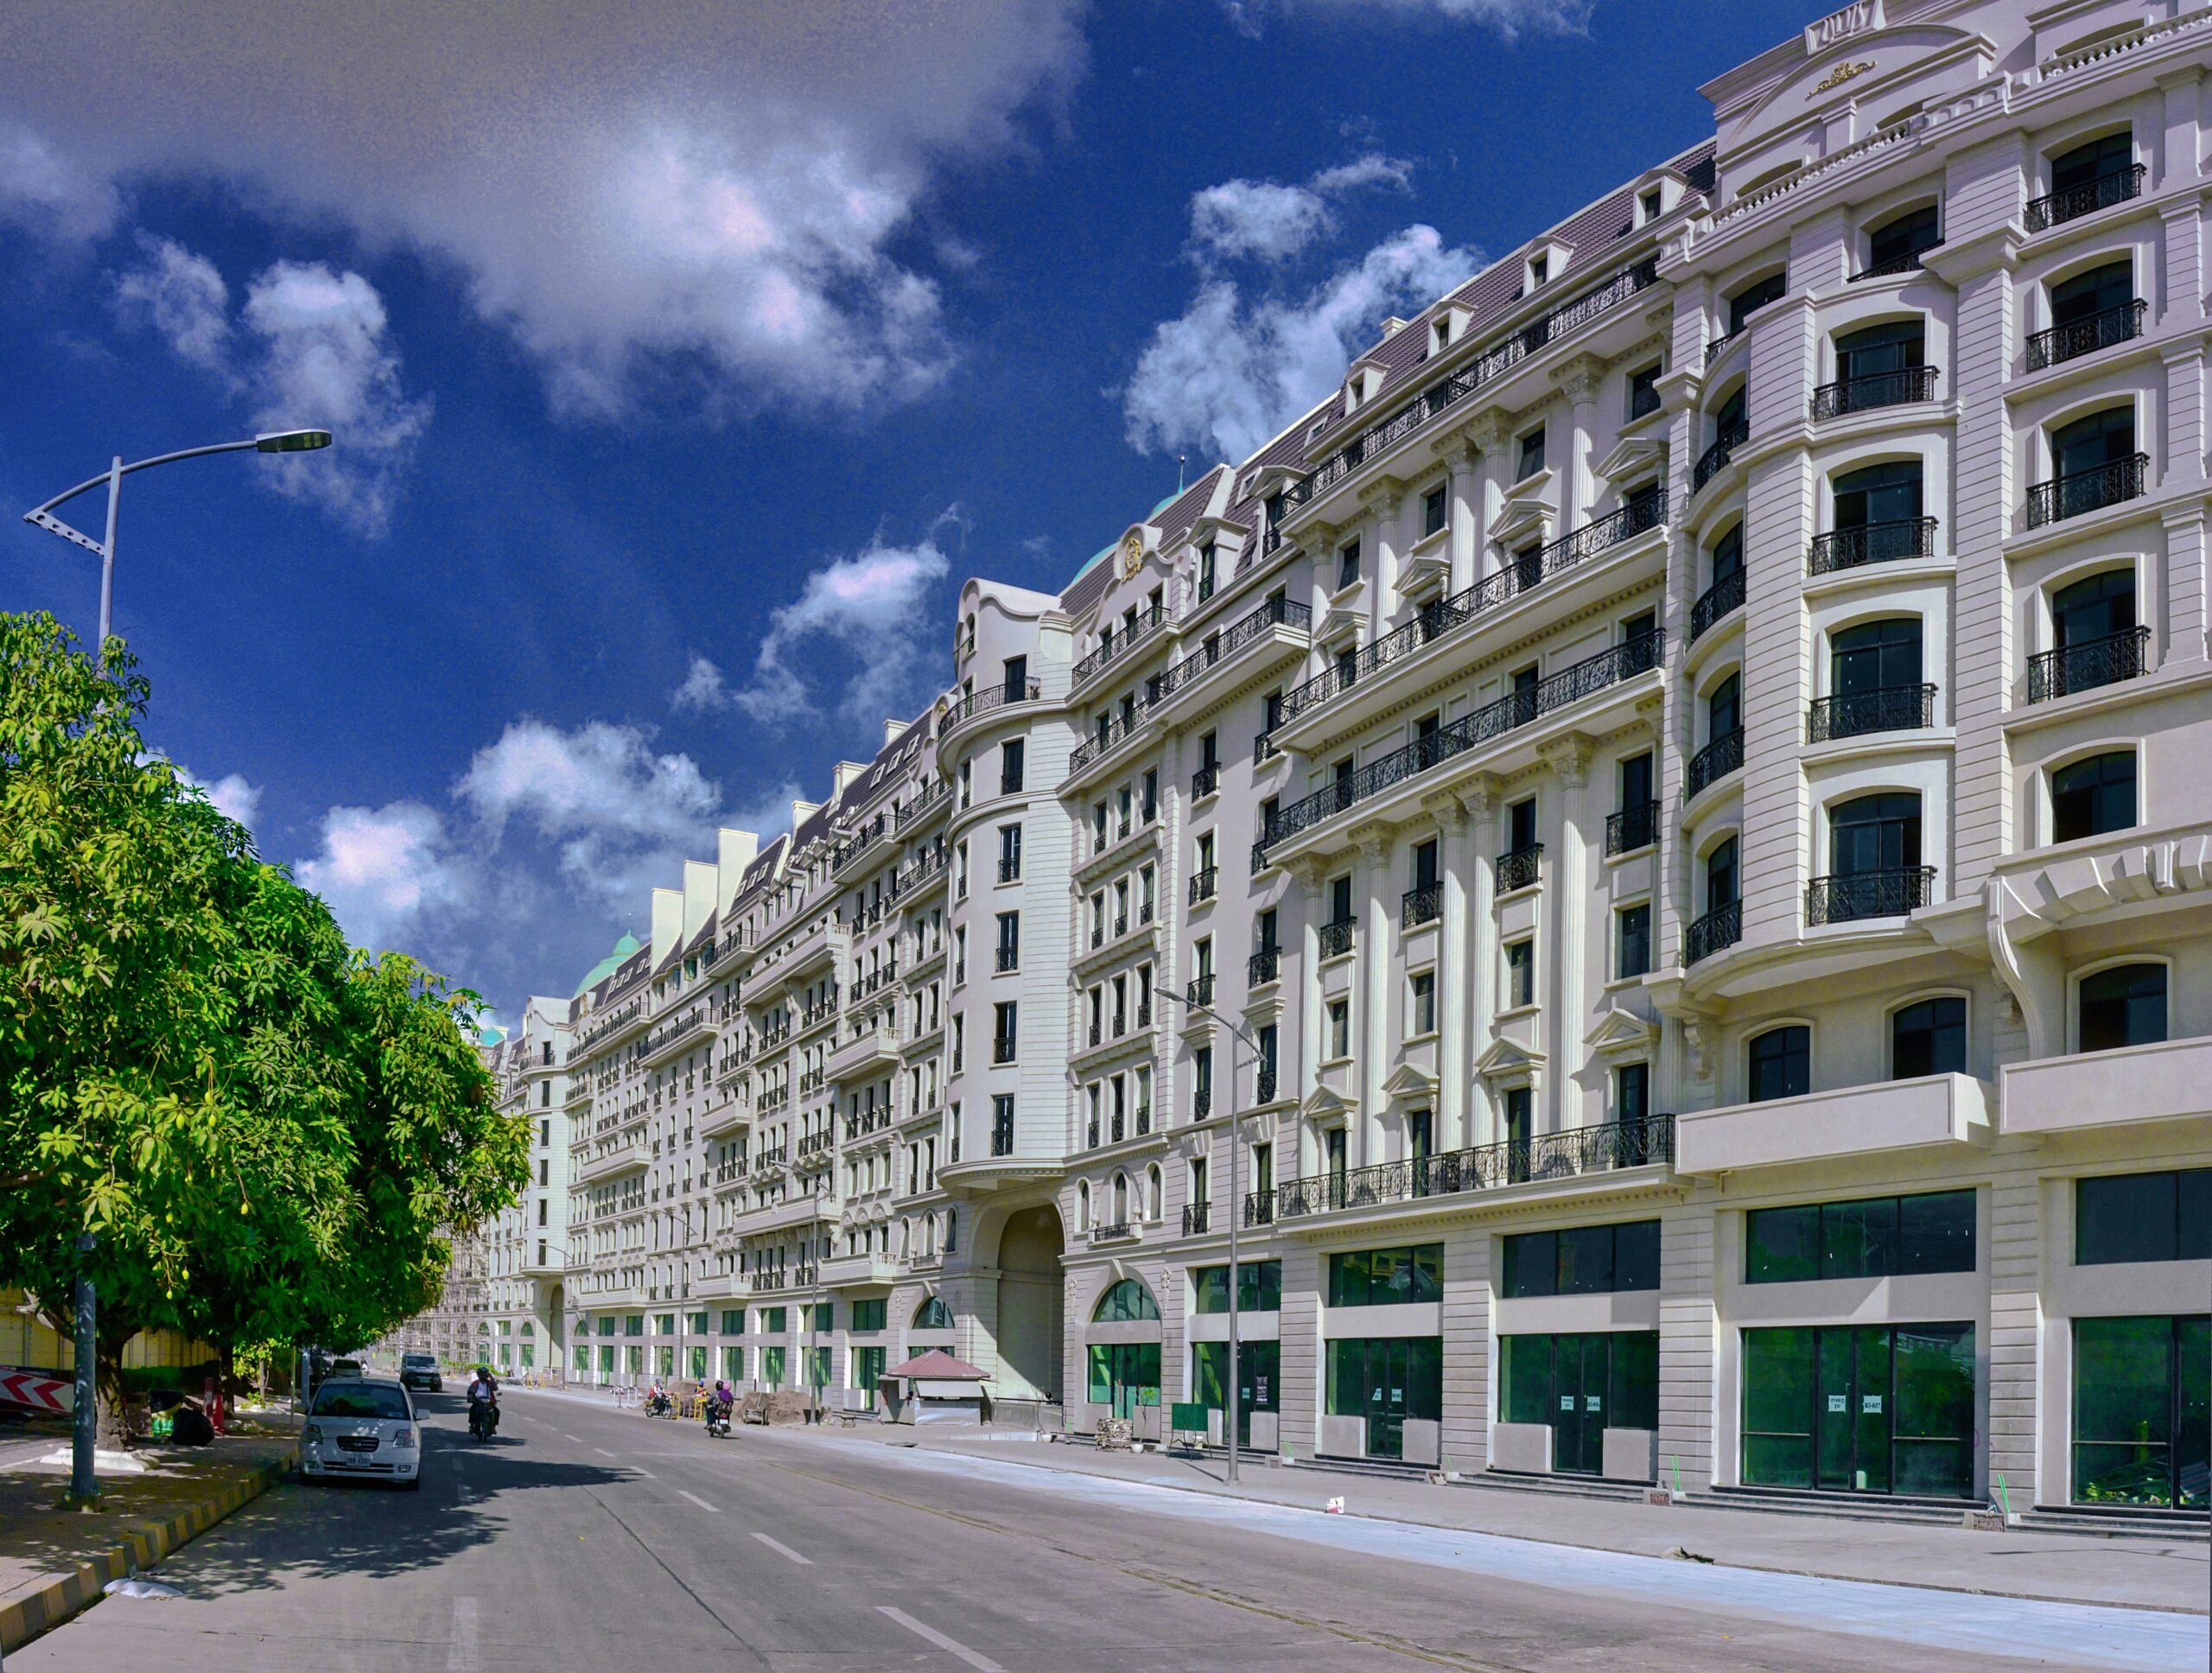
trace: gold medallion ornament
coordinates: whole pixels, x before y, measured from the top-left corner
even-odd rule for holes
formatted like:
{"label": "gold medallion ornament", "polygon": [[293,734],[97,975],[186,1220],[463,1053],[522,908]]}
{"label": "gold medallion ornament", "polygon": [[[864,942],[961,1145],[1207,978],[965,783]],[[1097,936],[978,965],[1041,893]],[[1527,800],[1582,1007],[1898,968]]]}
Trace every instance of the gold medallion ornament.
{"label": "gold medallion ornament", "polygon": [[1142,538],[1139,532],[1133,531],[1126,535],[1121,545],[1119,571],[1121,577],[1126,579],[1135,576],[1141,567],[1144,554]]}
{"label": "gold medallion ornament", "polygon": [[1809,99],[1833,90],[1860,74],[1875,67],[1872,61],[1841,62],[1825,78],[1815,86],[1806,96]]}

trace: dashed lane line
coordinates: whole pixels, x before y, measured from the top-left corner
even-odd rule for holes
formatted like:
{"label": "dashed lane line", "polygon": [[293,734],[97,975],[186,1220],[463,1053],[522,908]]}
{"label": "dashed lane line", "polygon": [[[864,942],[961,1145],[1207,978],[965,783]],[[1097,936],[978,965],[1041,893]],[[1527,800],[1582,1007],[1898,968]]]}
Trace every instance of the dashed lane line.
{"label": "dashed lane line", "polygon": [[678,1490],[679,1495],[709,1513],[720,1514],[719,1508],[696,1495],[685,1490]]}
{"label": "dashed lane line", "polygon": [[914,1618],[902,1610],[888,1605],[879,1605],[879,1612],[918,1637],[956,1657],[981,1673],[1005,1673],[1000,1664]]}
{"label": "dashed lane line", "polygon": [[797,1564],[810,1567],[813,1561],[764,1532],[752,1530],[752,1537]]}

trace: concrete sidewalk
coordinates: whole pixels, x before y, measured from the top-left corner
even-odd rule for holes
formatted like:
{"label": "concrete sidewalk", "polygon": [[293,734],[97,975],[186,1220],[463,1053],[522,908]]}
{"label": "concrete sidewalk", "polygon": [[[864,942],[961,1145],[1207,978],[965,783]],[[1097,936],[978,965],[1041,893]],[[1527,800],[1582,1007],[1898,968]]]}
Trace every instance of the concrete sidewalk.
{"label": "concrete sidewalk", "polygon": [[66,1436],[41,1447],[10,1446],[0,1464],[0,1653],[16,1649],[95,1600],[107,1581],[153,1565],[280,1479],[296,1462],[297,1419],[287,1412],[246,1415],[233,1423],[232,1432],[205,1448],[147,1443],[136,1454],[149,1466],[144,1473],[105,1474],[98,1508],[77,1511],[62,1507],[69,1474],[67,1464],[42,1462],[39,1455],[68,1445]]}
{"label": "concrete sidewalk", "polygon": [[1086,1445],[1030,1442],[978,1432],[861,1424],[850,1430],[746,1430],[744,1442],[791,1450],[874,1446],[909,1447],[1318,1511],[1341,1497],[1345,1514],[1586,1549],[1711,1562],[1750,1569],[2053,1601],[2205,1613],[2212,1550],[2202,1541],[2119,1538],[2009,1529],[2002,1532],[1586,1498],[1483,1485],[1447,1485],[1245,1460],[1237,1487],[1226,1485],[1222,1458],[1102,1453]]}

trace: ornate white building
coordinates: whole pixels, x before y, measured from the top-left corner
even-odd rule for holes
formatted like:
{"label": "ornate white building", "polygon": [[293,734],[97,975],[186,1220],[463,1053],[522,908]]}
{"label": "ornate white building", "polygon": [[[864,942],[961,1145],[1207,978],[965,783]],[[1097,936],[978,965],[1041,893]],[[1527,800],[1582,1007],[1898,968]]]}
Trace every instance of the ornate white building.
{"label": "ornate white building", "polygon": [[1756,1492],[2006,1499],[2015,1506],[2203,1504],[2212,1212],[2212,665],[2207,659],[2207,9],[2105,0],[1864,0],[1708,84],[1717,128],[1384,333],[1313,412],[1137,519],[1057,596],[971,581],[953,623],[953,687],[764,847],[740,832],[652,900],[651,945],[622,951],[543,1027],[569,1139],[567,1288],[550,1318],[572,1377],[721,1375],[864,1395],[887,1361],[943,1344],[1084,1430],[1116,1409],[1153,1428],[1172,1400],[1223,1402],[1228,1218],[1241,1216],[1247,1435],[1258,1449]]}

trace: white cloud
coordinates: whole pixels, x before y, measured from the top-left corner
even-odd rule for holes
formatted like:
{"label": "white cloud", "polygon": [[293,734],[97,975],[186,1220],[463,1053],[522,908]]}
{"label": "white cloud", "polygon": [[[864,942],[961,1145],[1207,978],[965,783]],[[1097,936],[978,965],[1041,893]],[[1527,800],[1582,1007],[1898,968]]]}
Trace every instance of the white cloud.
{"label": "white cloud", "polygon": [[321,820],[319,852],[296,865],[296,875],[302,885],[323,898],[351,939],[376,951],[419,942],[429,920],[465,907],[476,888],[474,869],[467,857],[453,851],[442,816],[422,802],[401,799],[374,809],[363,806],[334,806]]}
{"label": "white cloud", "polygon": [[810,0],[806,5],[709,7],[691,0],[642,0],[620,7],[513,7],[431,0],[407,8],[404,29],[378,7],[325,10],[310,28],[270,29],[266,7],[246,0],[168,0],[91,10],[58,0],[10,0],[0,63],[0,104],[25,126],[11,200],[95,227],[102,213],[67,182],[216,175],[276,210],[340,218],[372,242],[409,244],[451,265],[480,315],[508,328],[537,361],[557,404],[598,414],[675,392],[719,405],[860,409],[926,390],[952,360],[936,273],[960,266],[957,238],[935,258],[906,242],[947,162],[1005,151],[1028,110],[1053,97],[1081,68],[1080,0]]}
{"label": "white cloud", "polygon": [[1566,35],[1585,33],[1594,0],[1223,0],[1224,10],[1242,29],[1255,35],[1269,16],[1302,11],[1341,16],[1363,14],[1390,22],[1421,19],[1486,26],[1509,43],[1525,33]]}
{"label": "white cloud", "polygon": [[181,780],[201,789],[219,812],[251,831],[258,814],[263,791],[235,771],[213,781],[205,780],[181,764],[174,768]]}
{"label": "white cloud", "polygon": [[1172,451],[1188,443],[1232,461],[1248,456],[1341,380],[1347,360],[1366,347],[1386,315],[1415,312],[1461,282],[1481,264],[1477,251],[1446,246],[1433,228],[1416,225],[1381,243],[1301,296],[1248,298],[1235,282],[1217,278],[1205,282],[1185,314],[1156,328],[1122,393],[1126,436],[1141,451]]}
{"label": "white cloud", "polygon": [[786,725],[825,706],[821,668],[825,653],[842,658],[833,704],[839,719],[861,724],[909,716],[930,696],[938,643],[934,590],[950,572],[950,557],[938,541],[943,530],[961,527],[957,506],[943,514],[922,539],[908,547],[887,544],[881,532],[857,555],[836,558],[810,574],[799,598],[774,610],[745,684],[733,689],[711,659],[694,654],[685,680],[671,696],[677,710],[706,713],[737,709],[759,724]]}
{"label": "white cloud", "polygon": [[122,212],[119,196],[109,181],[57,152],[43,137],[28,129],[0,121],[0,222],[13,223],[63,244],[81,244],[111,232]]}
{"label": "white cloud", "polygon": [[1338,224],[1329,200],[1361,188],[1382,185],[1404,190],[1409,186],[1410,162],[1373,152],[1315,175],[1301,186],[1239,178],[1195,193],[1190,205],[1192,247],[1201,262],[1245,258],[1280,261],[1298,254]]}
{"label": "white cloud", "polygon": [[266,461],[256,480],[289,498],[319,505],[342,524],[372,538],[386,531],[403,474],[432,412],[429,398],[409,398],[401,388],[399,355],[391,342],[387,312],[377,289],[357,272],[337,272],[320,263],[276,262],[251,282],[235,326],[231,316],[228,287],[212,261],[172,240],[141,235],[144,260],[117,280],[117,302],[126,318],[153,328],[181,359],[216,374],[232,395],[249,406],[251,423],[263,430],[319,425],[334,431],[337,445],[325,453]]}

